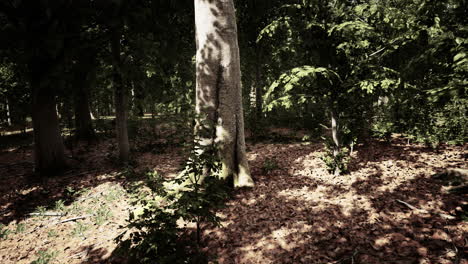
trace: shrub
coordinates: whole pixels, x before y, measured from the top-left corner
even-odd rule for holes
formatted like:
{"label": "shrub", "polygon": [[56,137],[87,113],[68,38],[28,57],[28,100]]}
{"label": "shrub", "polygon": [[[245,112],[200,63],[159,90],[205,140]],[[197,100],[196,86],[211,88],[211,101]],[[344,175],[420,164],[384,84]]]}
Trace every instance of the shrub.
{"label": "shrub", "polygon": [[[220,179],[216,176],[219,172],[220,166],[215,157],[215,148],[203,149],[196,143],[182,173],[176,179],[168,180],[164,179],[156,172],[148,172],[145,186],[151,190],[150,194],[144,191],[137,195],[136,203],[140,205],[142,209],[130,214],[128,228],[135,231],[131,233],[128,239],[123,239],[123,234],[116,239],[121,242],[119,248],[122,252],[129,252],[130,261],[141,263],[206,263],[208,258],[200,252],[201,236],[203,224],[219,225],[219,219],[213,210],[221,207],[228,196],[228,191],[224,180]],[[191,232],[187,225],[191,223],[195,226],[195,232]]]}

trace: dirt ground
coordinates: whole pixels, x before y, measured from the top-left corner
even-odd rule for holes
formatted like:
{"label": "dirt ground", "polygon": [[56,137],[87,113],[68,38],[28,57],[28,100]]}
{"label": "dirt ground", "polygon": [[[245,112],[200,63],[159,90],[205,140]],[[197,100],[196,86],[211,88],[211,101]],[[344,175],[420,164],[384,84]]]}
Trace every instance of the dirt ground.
{"label": "dirt ground", "polygon": [[[448,180],[438,179],[432,176],[449,168],[467,168],[466,146],[443,146],[436,151],[416,144],[407,145],[403,139],[393,139],[391,143],[375,141],[365,146],[358,146],[353,154],[349,174],[335,177],[329,174],[320,158],[324,150],[320,143],[269,143],[247,144],[252,174],[256,183],[255,189],[237,190],[225,208],[216,213],[222,218],[222,228],[204,230],[205,251],[216,258],[219,263],[467,263],[468,223],[464,215],[468,202],[466,193],[452,193]],[[72,168],[62,176],[40,179],[32,174],[32,151],[30,147],[15,148],[11,147],[0,150],[0,220],[0,263],[30,263],[35,260],[50,259],[50,263],[120,263],[112,254],[116,246],[114,239],[125,230],[123,226],[132,208],[127,188],[131,180],[113,162],[114,145],[108,140],[95,145],[77,147],[70,162]],[[137,153],[136,168],[151,168],[168,177],[175,174],[183,161],[181,149],[171,148],[157,154]]]}

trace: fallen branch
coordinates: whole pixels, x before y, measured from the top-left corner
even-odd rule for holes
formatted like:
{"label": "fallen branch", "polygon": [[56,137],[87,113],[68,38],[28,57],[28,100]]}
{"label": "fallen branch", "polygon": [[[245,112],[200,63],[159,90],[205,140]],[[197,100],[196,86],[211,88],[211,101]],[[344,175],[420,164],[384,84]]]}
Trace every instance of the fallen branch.
{"label": "fallen branch", "polygon": [[413,210],[418,211],[422,213],[428,213],[428,211],[422,209],[416,208],[418,207],[412,206],[412,205],[401,200],[396,199],[396,201],[404,205]]}
{"label": "fallen branch", "polygon": [[67,222],[74,221],[86,218],[95,215],[93,214],[89,214],[87,215],[86,215],[70,218],[59,221],[57,224],[59,224]]}
{"label": "fallen branch", "polygon": [[[426,210],[422,209],[420,209],[408,203],[401,200],[396,199],[397,202],[402,204],[415,211],[421,213],[426,214],[430,214],[430,212]],[[455,217],[453,216],[441,213],[438,214],[438,215],[443,218],[446,219],[455,219]]]}
{"label": "fallen branch", "polygon": [[32,216],[64,216],[64,214],[63,213],[53,212],[46,212],[42,213],[30,213],[27,215]]}

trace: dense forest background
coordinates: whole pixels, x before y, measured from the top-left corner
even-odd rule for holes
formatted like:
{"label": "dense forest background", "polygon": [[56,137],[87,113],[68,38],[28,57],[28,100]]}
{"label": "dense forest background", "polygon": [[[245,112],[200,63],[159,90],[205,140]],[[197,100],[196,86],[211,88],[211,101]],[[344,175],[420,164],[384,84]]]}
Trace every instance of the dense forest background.
{"label": "dense forest background", "polygon": [[[465,263],[467,202],[466,197],[466,144],[468,136],[468,20],[466,0],[435,1],[431,0],[237,0],[233,1],[209,0],[106,0],[94,1],[60,0],[48,1],[7,0],[0,3],[0,166],[2,186],[0,239],[8,240],[8,234],[36,216],[46,224],[50,216],[74,225],[75,238],[85,238],[85,221],[93,217],[98,229],[114,218],[129,227],[127,232],[109,231],[108,236],[117,237],[112,257],[106,256],[106,261],[118,263],[128,260],[144,263],[205,263],[217,257],[220,263],[317,263],[453,263]],[[231,248],[234,241],[223,242],[227,249],[215,243],[229,218],[239,216],[249,200],[271,194],[277,204],[282,202],[276,195],[284,191],[292,197],[301,196],[304,203],[294,202],[287,221],[275,214],[266,217],[278,231],[283,229],[279,222],[293,221],[296,211],[334,197],[340,183],[341,193],[357,188],[348,198],[355,201],[370,194],[375,213],[387,214],[377,222],[395,229],[400,225],[429,229],[423,237],[414,236],[404,242],[411,252],[400,254],[397,244],[388,247],[368,242],[349,225],[347,246],[340,244],[340,235],[332,239],[333,250],[317,242],[298,244],[294,237],[270,254],[265,238],[270,230],[256,227],[263,238],[245,235],[241,243],[257,239],[262,253],[248,247],[244,255]],[[55,252],[40,249],[41,244],[25,256],[14,260],[6,254],[0,254],[3,263],[31,260],[69,263],[102,263],[101,252],[88,248],[85,255],[72,254],[73,261]],[[330,200],[318,216],[334,215],[321,226],[326,229],[344,228],[342,223],[356,216],[357,222],[372,221],[359,219],[359,208],[369,211],[368,205],[360,205],[348,215],[340,215],[339,202]],[[423,214],[416,224],[388,218],[388,203],[410,212],[409,219]],[[107,191],[106,202],[97,209],[89,202],[89,212],[72,209],[74,204]],[[327,196],[293,193],[299,185],[309,189],[316,184],[331,188]],[[392,194],[366,193],[387,184]],[[292,177],[298,170],[315,182]],[[0,248],[6,252],[23,242],[13,242]],[[253,202],[270,212],[275,205]],[[238,225],[231,235],[242,233],[246,226]],[[300,225],[311,232],[317,232],[311,223]],[[386,237],[375,230],[365,236]],[[407,167],[391,167],[404,159]],[[293,240],[297,248],[310,249],[296,255]],[[307,165],[309,169],[297,168],[298,160]],[[422,194],[410,201],[406,198],[412,193]],[[126,210],[110,215],[113,207]],[[231,186],[255,188],[237,190]],[[15,232],[19,240],[26,233]],[[250,211],[245,215],[256,215],[259,211]],[[284,240],[283,231],[275,234]],[[432,237],[439,242],[426,242]]]}

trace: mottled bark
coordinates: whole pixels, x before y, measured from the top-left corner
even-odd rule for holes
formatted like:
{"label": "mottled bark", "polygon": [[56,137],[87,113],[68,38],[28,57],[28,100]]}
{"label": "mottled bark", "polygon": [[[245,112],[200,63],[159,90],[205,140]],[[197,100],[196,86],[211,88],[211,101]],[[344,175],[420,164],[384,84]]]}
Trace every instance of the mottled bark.
{"label": "mottled bark", "polygon": [[127,102],[128,98],[126,89],[125,88],[122,76],[122,61],[120,53],[121,51],[121,28],[120,26],[113,29],[111,39],[111,47],[113,63],[113,76],[114,94],[115,104],[116,126],[116,131],[119,150],[119,157],[122,162],[128,162],[130,154],[128,136],[127,121],[128,117],[127,106]]}
{"label": "mottled bark", "polygon": [[195,129],[198,139],[203,146],[216,143],[219,149],[219,156],[222,163],[221,177],[226,178],[233,178],[234,187],[253,186],[254,182],[251,177],[247,159],[244,132],[244,121],[243,114],[240,64],[239,49],[237,39],[237,29],[234,5],[232,0],[209,1],[205,0],[195,0],[195,17],[197,50],[196,59],[196,112],[199,116]]}

